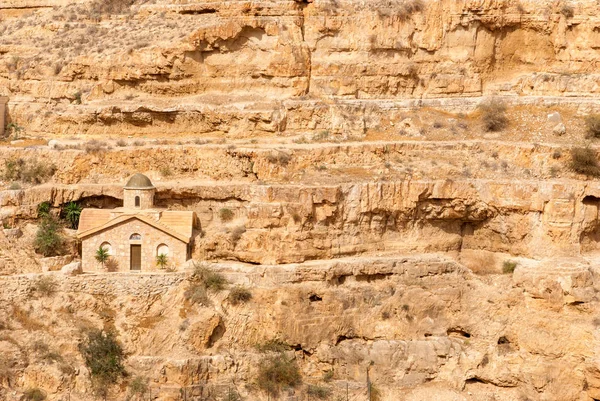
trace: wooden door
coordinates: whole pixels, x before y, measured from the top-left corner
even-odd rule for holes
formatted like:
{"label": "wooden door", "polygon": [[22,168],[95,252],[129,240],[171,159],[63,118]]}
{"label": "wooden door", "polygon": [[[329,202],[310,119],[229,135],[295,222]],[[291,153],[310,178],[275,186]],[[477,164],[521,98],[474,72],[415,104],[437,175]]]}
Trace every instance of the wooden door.
{"label": "wooden door", "polygon": [[130,269],[133,270],[141,270],[141,245],[130,245]]}

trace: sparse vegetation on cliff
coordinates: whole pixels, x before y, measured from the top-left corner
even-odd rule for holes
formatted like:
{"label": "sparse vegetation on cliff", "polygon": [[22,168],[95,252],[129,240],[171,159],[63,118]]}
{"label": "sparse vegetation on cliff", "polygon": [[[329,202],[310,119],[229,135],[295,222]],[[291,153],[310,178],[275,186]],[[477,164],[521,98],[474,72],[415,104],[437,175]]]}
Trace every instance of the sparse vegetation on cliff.
{"label": "sparse vegetation on cliff", "polygon": [[294,388],[301,384],[302,380],[297,364],[293,359],[287,358],[283,353],[275,356],[265,357],[260,363],[258,367],[258,373],[256,382],[259,388],[264,391],[273,395],[277,395],[283,390],[287,388]]}
{"label": "sparse vegetation on cliff", "polygon": [[219,273],[214,271],[207,266],[201,263],[197,263],[195,267],[193,273],[191,277],[191,281],[198,283],[202,285],[208,290],[216,292],[220,291],[224,289],[228,283],[224,276]]}
{"label": "sparse vegetation on cliff", "polygon": [[228,298],[233,305],[237,305],[241,303],[245,303],[251,300],[252,296],[251,292],[247,288],[239,286],[235,286],[230,292]]}
{"label": "sparse vegetation on cliff", "polygon": [[517,262],[511,260],[507,260],[503,262],[503,268],[502,270],[504,274],[512,274],[515,270],[517,266]]}
{"label": "sparse vegetation on cliff", "polygon": [[86,335],[84,339],[79,345],[79,350],[90,373],[95,388],[98,393],[105,393],[109,386],[117,383],[119,379],[126,375],[125,369],[123,363],[126,355],[113,332],[106,332],[102,330],[92,329]]}
{"label": "sparse vegetation on cliff", "polygon": [[591,114],[586,117],[585,120],[586,127],[588,136],[591,137],[596,138],[600,138],[600,114]]}
{"label": "sparse vegetation on cliff", "polygon": [[3,175],[3,179],[9,181],[19,181],[34,184],[40,184],[46,182],[54,175],[56,168],[53,164],[39,161],[35,158],[26,159],[22,158],[10,158],[5,160],[5,167]]}
{"label": "sparse vegetation on cliff", "polygon": [[27,401],[42,401],[46,400],[46,393],[41,390],[42,389],[36,388],[32,388],[25,390],[25,391],[23,395],[23,399]]}
{"label": "sparse vegetation on cliff", "polygon": [[34,284],[35,291],[43,296],[49,296],[55,293],[58,286],[57,282],[54,278],[50,276],[45,275],[38,278]]}
{"label": "sparse vegetation on cliff", "polygon": [[493,132],[501,131],[507,126],[509,121],[506,115],[506,105],[498,99],[491,99],[479,106],[479,108],[483,124],[485,130]]}
{"label": "sparse vegetation on cliff", "polygon": [[576,147],[571,150],[571,157],[570,166],[572,170],[578,173],[596,177],[596,176],[600,176],[600,166],[597,159],[596,152],[590,148],[586,148]]}
{"label": "sparse vegetation on cliff", "polygon": [[43,218],[37,231],[34,243],[35,251],[47,257],[60,255],[63,251],[65,240],[62,231],[62,227],[58,221],[52,216],[48,216]]}
{"label": "sparse vegetation on cliff", "polygon": [[219,211],[219,217],[222,222],[227,222],[231,221],[234,217],[234,212],[227,208],[221,208]]}

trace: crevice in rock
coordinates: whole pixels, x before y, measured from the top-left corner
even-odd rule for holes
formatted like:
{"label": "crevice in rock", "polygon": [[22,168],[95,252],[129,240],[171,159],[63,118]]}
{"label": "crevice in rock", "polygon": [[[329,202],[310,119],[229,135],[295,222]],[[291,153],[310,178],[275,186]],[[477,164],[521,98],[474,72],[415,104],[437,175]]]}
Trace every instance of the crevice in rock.
{"label": "crevice in rock", "polygon": [[211,334],[208,340],[207,344],[207,348],[211,348],[216,342],[222,338],[226,331],[226,329],[223,323],[223,321],[220,321]]}
{"label": "crevice in rock", "polygon": [[193,9],[182,10],[178,12],[179,14],[186,15],[193,15],[212,14],[217,13],[217,9],[207,8],[209,9],[191,10]]}
{"label": "crevice in rock", "polygon": [[447,331],[448,336],[455,335],[453,336],[458,336],[466,338],[470,338],[471,336],[471,334],[464,330],[460,328],[455,327],[453,328],[449,328]]}
{"label": "crevice in rock", "polygon": [[355,276],[357,282],[366,282],[370,283],[376,281],[387,279],[388,277],[392,276],[392,273],[377,273],[375,274],[360,274]]}
{"label": "crevice in rock", "polygon": [[478,383],[483,384],[488,384],[490,383],[478,377],[474,377],[466,380],[465,383],[466,385],[470,384],[474,384]]}
{"label": "crevice in rock", "polygon": [[357,338],[355,337],[350,337],[343,335],[338,335],[336,340],[335,345],[339,345],[342,342],[347,340],[351,340]]}
{"label": "crevice in rock", "polygon": [[309,298],[310,302],[317,302],[322,301],[322,297],[316,294],[311,294]]}

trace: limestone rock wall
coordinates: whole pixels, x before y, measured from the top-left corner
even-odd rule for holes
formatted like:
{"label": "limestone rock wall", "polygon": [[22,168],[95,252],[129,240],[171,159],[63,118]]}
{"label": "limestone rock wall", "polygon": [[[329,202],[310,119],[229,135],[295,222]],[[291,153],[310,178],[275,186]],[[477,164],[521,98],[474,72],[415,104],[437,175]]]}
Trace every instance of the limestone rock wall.
{"label": "limestone rock wall", "polygon": [[[444,0],[423,2],[424,7],[407,8],[405,1],[363,3],[355,1],[204,2],[163,0],[154,2],[134,1],[132,6],[104,14],[90,1],[29,1],[26,7],[42,7],[18,19],[7,17],[0,25],[0,95],[10,96],[10,119],[33,133],[74,135],[80,133],[101,134],[187,132],[202,134],[224,133],[236,137],[254,134],[277,134],[355,126],[360,115],[376,116],[393,109],[423,104],[434,104],[454,110],[471,109],[484,96],[499,94],[520,102],[519,97],[556,97],[571,103],[575,99],[593,102],[599,88],[595,64],[597,59],[598,3],[592,0],[569,2]],[[0,10],[22,9],[24,2],[1,2]],[[367,118],[357,132],[374,128]],[[316,123],[305,125],[307,115]]]}
{"label": "limestone rock wall", "polygon": [[[545,282],[536,277],[534,266],[522,265],[512,281],[510,276],[484,277],[474,275],[452,260],[437,256],[395,257],[389,258],[358,258],[284,266],[250,266],[222,263],[211,266],[235,285],[245,285],[253,294],[248,304],[232,305],[228,290],[210,294],[208,306],[190,304],[183,296],[190,284],[185,273],[90,275],[67,278],[56,277],[56,292],[46,296],[36,290],[37,275],[2,278],[0,355],[5,367],[0,396],[7,400],[16,400],[29,385],[41,388],[53,399],[89,400],[89,375],[76,348],[85,327],[102,327],[115,330],[129,355],[126,366],[131,375],[148,378],[152,396],[159,400],[177,399],[179,391],[206,397],[226,397],[232,389],[246,399],[263,400],[268,398],[253,386],[260,361],[269,356],[255,347],[276,339],[285,345],[287,355],[298,362],[305,381],[287,400],[305,396],[306,384],[328,387],[334,396],[362,397],[366,396],[366,369],[370,365],[370,377],[386,400],[454,399],[477,400],[493,397],[505,400],[587,400],[598,394],[597,349],[595,310],[598,299],[580,295],[597,291],[597,265],[541,266],[551,272]],[[125,387],[114,386],[110,397],[125,397]],[[47,360],[46,353],[60,351],[61,361]],[[334,372],[325,382],[322,378],[329,370]],[[565,285],[573,277],[572,288]]]}

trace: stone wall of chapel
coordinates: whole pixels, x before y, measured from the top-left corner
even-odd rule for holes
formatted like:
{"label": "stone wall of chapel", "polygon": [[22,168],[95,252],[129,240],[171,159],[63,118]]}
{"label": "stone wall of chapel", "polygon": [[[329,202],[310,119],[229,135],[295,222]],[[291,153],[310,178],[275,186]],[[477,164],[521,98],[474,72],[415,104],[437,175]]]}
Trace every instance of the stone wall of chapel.
{"label": "stone wall of chapel", "polygon": [[[154,197],[155,189],[124,189],[124,200],[123,205],[125,208],[140,209],[149,209],[154,207]],[[135,199],[136,195],[140,197],[140,206],[138,207],[135,206]]]}
{"label": "stone wall of chapel", "polygon": [[[157,229],[146,223],[136,219],[132,219],[109,228],[84,239],[82,243],[82,267],[84,271],[102,271],[102,265],[96,261],[95,255],[101,244],[108,242],[112,247],[113,253],[112,257],[117,264],[117,271],[130,271],[130,244],[142,244],[142,266],[141,271],[155,271],[160,269],[156,264],[157,247],[163,243],[169,247],[168,261],[171,266],[178,267],[188,260],[187,253],[187,244]],[[141,234],[141,241],[130,241],[131,234]]]}

